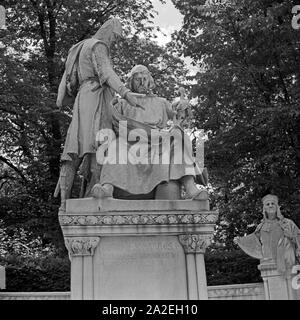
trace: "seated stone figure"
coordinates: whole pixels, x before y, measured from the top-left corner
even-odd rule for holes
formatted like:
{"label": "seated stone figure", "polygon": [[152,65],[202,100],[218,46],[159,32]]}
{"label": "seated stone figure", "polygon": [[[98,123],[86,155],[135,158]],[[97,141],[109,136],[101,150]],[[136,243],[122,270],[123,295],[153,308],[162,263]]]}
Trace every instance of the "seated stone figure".
{"label": "seated stone figure", "polygon": [[92,190],[92,195],[97,198],[113,197],[114,191],[118,190],[129,195],[148,195],[159,185],[175,182],[185,188],[185,199],[208,200],[207,190],[198,188],[193,178],[202,171],[195,164],[192,152],[192,144],[190,139],[184,132],[180,125],[176,124],[167,129],[168,120],[176,120],[175,113],[172,109],[171,104],[165,99],[152,94],[151,90],[154,86],[154,81],[148,69],[142,65],[137,65],[131,70],[128,81],[128,87],[135,93],[138,104],[144,108],[132,108],[125,99],[120,99],[112,103],[113,123],[116,136],[111,139],[106,150],[102,148],[106,145],[101,142],[101,147],[97,152],[97,161],[102,165],[99,183],[95,184]]}

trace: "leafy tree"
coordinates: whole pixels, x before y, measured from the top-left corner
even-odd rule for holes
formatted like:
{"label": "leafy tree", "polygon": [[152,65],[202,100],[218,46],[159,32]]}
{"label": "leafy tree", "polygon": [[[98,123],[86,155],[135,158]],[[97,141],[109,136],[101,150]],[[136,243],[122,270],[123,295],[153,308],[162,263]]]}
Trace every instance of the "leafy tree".
{"label": "leafy tree", "polygon": [[300,225],[300,120],[299,97],[300,71],[299,57],[300,49],[300,33],[291,27],[292,8],[296,1],[285,0],[279,1],[264,0],[182,1],[172,1],[184,16],[184,22],[181,30],[172,35],[177,47],[172,49],[192,58],[194,65],[198,67],[198,72],[191,78],[194,82],[192,94],[197,99],[196,114],[196,125],[207,132],[209,139],[206,145],[206,164],[209,168],[210,180],[214,188],[214,204],[218,206],[221,216],[218,228],[218,240],[226,243],[228,249],[232,247],[232,238],[238,234],[249,233],[261,218],[261,204],[260,199],[266,192],[273,192],[279,196],[283,213]]}

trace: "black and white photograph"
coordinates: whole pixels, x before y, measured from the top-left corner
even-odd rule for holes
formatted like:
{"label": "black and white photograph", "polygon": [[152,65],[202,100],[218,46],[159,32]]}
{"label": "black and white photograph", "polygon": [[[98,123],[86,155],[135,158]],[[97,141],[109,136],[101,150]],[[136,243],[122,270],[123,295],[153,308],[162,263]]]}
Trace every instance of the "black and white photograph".
{"label": "black and white photograph", "polygon": [[200,317],[203,300],[300,300],[300,0],[75,0],[0,0],[0,300],[20,300],[99,301],[96,319],[132,318],[162,315]]}

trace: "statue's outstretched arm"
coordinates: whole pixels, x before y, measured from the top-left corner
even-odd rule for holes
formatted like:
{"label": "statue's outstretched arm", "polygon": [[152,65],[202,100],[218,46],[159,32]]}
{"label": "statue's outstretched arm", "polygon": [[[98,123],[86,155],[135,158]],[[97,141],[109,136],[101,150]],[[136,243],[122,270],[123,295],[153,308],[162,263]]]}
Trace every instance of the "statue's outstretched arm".
{"label": "statue's outstretched arm", "polygon": [[108,55],[108,50],[106,46],[99,42],[94,45],[92,52],[92,61],[95,69],[99,78],[99,80],[101,87],[105,83],[116,92],[122,96],[120,97],[125,97],[126,93],[130,91],[122,82],[118,76],[113,69],[111,62]]}

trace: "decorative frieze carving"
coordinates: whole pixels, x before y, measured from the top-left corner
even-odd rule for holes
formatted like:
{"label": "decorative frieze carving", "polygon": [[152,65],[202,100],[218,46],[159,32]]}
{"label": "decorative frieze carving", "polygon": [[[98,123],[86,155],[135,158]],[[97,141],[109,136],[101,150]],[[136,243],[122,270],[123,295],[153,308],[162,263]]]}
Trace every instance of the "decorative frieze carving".
{"label": "decorative frieze carving", "polygon": [[183,235],[179,235],[179,240],[184,249],[185,253],[205,253],[206,248],[210,245],[212,237],[212,235],[194,234],[185,234]]}
{"label": "decorative frieze carving", "polygon": [[113,215],[60,215],[59,218],[60,224],[63,226],[88,226],[115,225],[159,225],[194,224],[215,224],[218,218],[218,213],[211,212],[209,213],[185,214],[149,214]]}
{"label": "decorative frieze carving", "polygon": [[93,256],[96,248],[98,246],[100,239],[100,237],[69,237],[65,238],[65,243],[71,257],[72,256]]}

